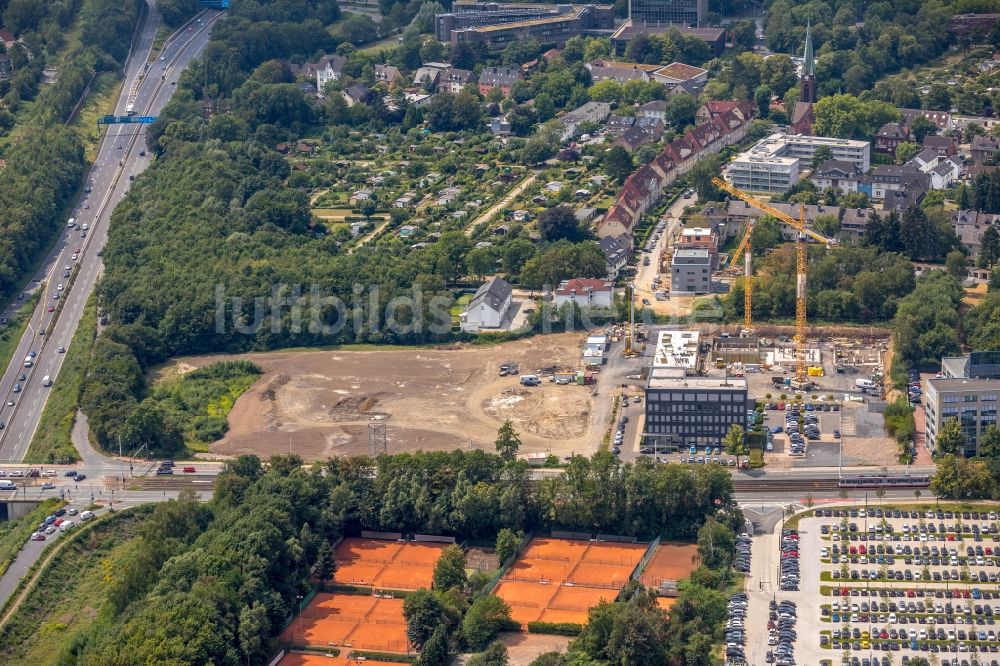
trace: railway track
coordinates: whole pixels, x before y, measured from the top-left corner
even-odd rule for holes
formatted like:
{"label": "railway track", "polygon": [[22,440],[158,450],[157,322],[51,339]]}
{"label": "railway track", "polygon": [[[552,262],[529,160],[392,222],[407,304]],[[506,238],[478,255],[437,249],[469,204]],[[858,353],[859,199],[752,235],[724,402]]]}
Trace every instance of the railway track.
{"label": "railway track", "polygon": [[837,479],[770,479],[766,478],[754,479],[733,478],[733,492],[773,492],[811,490],[835,490],[839,488]]}
{"label": "railway track", "polygon": [[182,490],[187,488],[205,490],[214,486],[215,477],[200,475],[202,476],[188,476],[136,477],[128,480],[128,488],[134,490]]}

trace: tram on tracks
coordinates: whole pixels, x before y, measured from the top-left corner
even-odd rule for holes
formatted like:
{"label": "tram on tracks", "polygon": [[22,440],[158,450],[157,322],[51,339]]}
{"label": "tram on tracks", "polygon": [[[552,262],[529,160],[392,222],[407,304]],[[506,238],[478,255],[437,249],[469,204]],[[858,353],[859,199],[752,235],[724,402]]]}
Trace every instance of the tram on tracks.
{"label": "tram on tracks", "polygon": [[838,481],[838,487],[843,488],[920,488],[929,486],[931,477],[927,474],[906,474],[904,475],[870,475],[848,476],[841,477]]}

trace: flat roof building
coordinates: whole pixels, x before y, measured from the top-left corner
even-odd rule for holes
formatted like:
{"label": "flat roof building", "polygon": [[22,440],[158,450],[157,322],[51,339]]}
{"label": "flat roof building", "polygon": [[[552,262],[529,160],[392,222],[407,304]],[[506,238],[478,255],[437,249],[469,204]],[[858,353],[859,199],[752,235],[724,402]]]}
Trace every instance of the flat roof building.
{"label": "flat roof building", "polygon": [[797,183],[803,170],[807,169],[817,149],[821,147],[830,148],[832,159],[850,163],[863,173],[870,169],[870,144],[865,141],[776,133],[764,139],[734,159],[725,173],[725,179],[736,187],[752,191],[774,193],[783,193]]}
{"label": "flat roof building", "polygon": [[980,439],[988,427],[997,425],[997,399],[1000,394],[1000,351],[980,351],[961,357],[942,358],[941,376],[925,381],[925,423],[926,445],[932,453],[937,451],[937,438],[943,425],[951,419],[958,419],[965,439],[964,450],[957,453],[967,456],[976,456],[980,454]]}
{"label": "flat roof building", "polygon": [[609,34],[614,28],[613,5],[589,5],[476,2],[455,2],[451,12],[435,15],[435,35],[438,40],[456,45],[460,43],[482,43],[492,49],[502,48],[509,43],[533,38],[546,43],[551,42],[561,46],[571,37],[583,34]]}
{"label": "flat roof building", "polygon": [[630,0],[628,6],[628,18],[634,21],[664,25],[673,24],[681,26],[698,27],[705,23],[708,10],[708,0]]}
{"label": "flat roof building", "polygon": [[700,335],[699,331],[681,330],[659,331],[653,361],[653,368],[679,368],[684,370],[686,374],[694,374],[698,369]]}
{"label": "flat roof building", "polygon": [[732,425],[745,424],[748,399],[747,380],[685,376],[682,368],[654,368],[650,372],[646,388],[645,405],[645,442],[659,452],[693,446],[718,446]]}

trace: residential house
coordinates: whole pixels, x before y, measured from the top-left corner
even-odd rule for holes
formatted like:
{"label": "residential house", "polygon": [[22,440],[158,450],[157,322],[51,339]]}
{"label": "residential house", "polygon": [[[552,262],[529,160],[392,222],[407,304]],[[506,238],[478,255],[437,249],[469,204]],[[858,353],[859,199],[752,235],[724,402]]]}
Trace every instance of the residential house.
{"label": "residential house", "polygon": [[481,73],[478,82],[479,93],[486,97],[493,88],[499,88],[505,97],[509,96],[511,87],[518,81],[523,80],[523,76],[520,69],[507,67],[493,66],[495,67],[485,67]]}
{"label": "residential house", "polygon": [[475,333],[488,329],[500,329],[512,305],[512,289],[510,284],[500,277],[494,277],[479,288],[464,311],[460,315],[460,327],[465,332]]}
{"label": "residential house", "polygon": [[831,159],[823,162],[811,175],[810,179],[820,191],[831,188],[845,194],[858,191],[858,184],[863,176],[857,165],[849,161]]}
{"label": "residential house", "polygon": [[502,136],[511,135],[511,125],[509,121],[504,118],[497,117],[491,120],[489,125],[490,131],[495,135]]}
{"label": "residential house", "polygon": [[976,135],[973,139],[971,146],[971,155],[974,162],[985,165],[996,165],[998,160],[998,152],[1000,152],[1000,137]]}
{"label": "residential house", "polygon": [[636,125],[626,130],[616,139],[615,144],[621,146],[631,153],[637,150],[646,144],[651,143],[655,140],[651,134],[641,126]]}
{"label": "residential house", "polygon": [[938,190],[949,189],[959,178],[961,174],[961,165],[953,158],[948,158],[941,161],[927,173],[930,178],[930,185],[931,189]]}
{"label": "residential house", "polygon": [[665,113],[667,105],[666,100],[655,100],[639,106],[637,117],[657,120],[665,124],[666,122],[666,117]]}
{"label": "residential house", "polygon": [[[930,185],[928,177],[911,164],[906,164],[901,166],[891,165],[882,165],[874,167],[865,180],[870,184],[871,191],[867,192],[871,198],[879,201],[884,200],[889,192],[906,190],[911,187],[922,188],[925,193]],[[864,187],[858,187],[862,191],[866,191]]]}
{"label": "residential house", "polygon": [[625,62],[597,60],[584,65],[591,74],[592,82],[596,83],[601,81],[610,80],[623,84],[632,81],[638,81],[647,82],[651,80],[651,73],[659,69],[659,65],[647,65]]}
{"label": "residential house", "polygon": [[879,152],[894,155],[899,145],[910,140],[909,128],[904,124],[900,123],[890,122],[881,127],[875,137],[875,150]]}
{"label": "residential house", "polygon": [[343,91],[343,96],[349,108],[357,104],[368,104],[374,97],[374,92],[362,84],[354,84]]}
{"label": "residential house", "polygon": [[662,137],[665,131],[665,126],[662,120],[645,117],[638,117],[636,120],[636,127],[642,128],[650,137],[650,142],[658,142]]}
{"label": "residential house", "polygon": [[2,41],[5,48],[8,52],[11,49],[16,41],[16,37],[14,35],[10,30],[5,27],[0,27],[0,41]]}
{"label": "residential house", "polygon": [[707,250],[709,254],[711,270],[715,271],[718,267],[718,236],[711,228],[703,227],[682,228],[681,234],[677,237],[674,246],[675,249],[703,249]]}
{"label": "residential house", "polygon": [[439,63],[429,62],[424,64],[414,72],[413,85],[423,88],[425,91],[430,92],[435,90],[443,72],[451,68],[451,65],[447,63]]}
{"label": "residential house", "polygon": [[597,209],[592,207],[583,207],[575,211],[574,215],[578,223],[582,225],[591,223],[597,216]]}
{"label": "residential house", "polygon": [[939,132],[946,132],[953,129],[953,122],[951,114],[946,111],[937,111],[921,109],[896,108],[902,117],[902,123],[909,127],[917,117],[923,117],[931,121],[937,128]]}
{"label": "residential house", "polygon": [[557,309],[568,303],[572,303],[581,308],[607,308],[613,305],[613,288],[614,284],[612,281],[593,278],[575,278],[562,281],[554,292],[554,305]]}
{"label": "residential house", "polygon": [[580,125],[588,122],[598,124],[602,123],[609,117],[611,110],[611,104],[604,102],[589,102],[574,110],[568,113],[559,120],[563,128],[561,139],[565,141],[575,136]]}
{"label": "residential house", "polygon": [[634,125],[636,120],[634,117],[612,114],[607,120],[605,124],[609,133],[613,135],[619,135]]}
{"label": "residential house", "polygon": [[924,174],[919,174],[925,177],[922,179],[915,179],[906,184],[906,188],[895,190],[890,190],[885,193],[885,197],[883,201],[883,209],[887,211],[891,210],[904,211],[913,206],[917,206],[921,203],[929,188],[929,178]]}
{"label": "residential house", "polygon": [[982,234],[991,226],[1000,227],[1000,216],[972,210],[962,210],[950,212],[950,221],[952,227],[962,244],[969,252],[971,259],[975,260],[980,252]]}
{"label": "residential house", "polygon": [[385,83],[390,87],[403,83],[404,79],[399,69],[393,65],[376,64],[374,67],[374,77],[377,82]]}
{"label": "residential house", "polygon": [[652,80],[665,84],[669,89],[681,84],[690,82],[702,84],[706,83],[708,78],[708,71],[702,68],[693,66],[678,62],[675,62],[660,68],[653,72]]}
{"label": "residential house", "polygon": [[625,237],[618,237],[606,236],[599,239],[599,244],[605,257],[608,279],[615,279],[623,268],[627,265],[630,251],[629,249],[631,244],[629,239]]}
{"label": "residential house", "polygon": [[473,82],[474,75],[471,71],[450,67],[442,72],[437,83],[439,91],[444,90],[456,94],[460,92],[469,84]]}
{"label": "residential house", "polygon": [[318,94],[323,95],[324,89],[327,83],[338,80],[340,78],[347,63],[347,58],[337,55],[323,56],[320,60],[315,63],[306,63],[300,71],[307,76],[315,76]]}
{"label": "residential house", "polygon": [[746,121],[752,119],[754,112],[754,106],[750,102],[744,101],[732,101],[708,100],[697,109],[696,114],[696,124],[699,125],[705,124],[725,113],[732,112],[741,120]]}
{"label": "residential house", "polygon": [[702,294],[711,292],[711,275],[712,269],[710,253],[706,248],[693,248],[691,249],[676,249],[673,253],[671,259],[671,289],[674,294]]}
{"label": "residential house", "polygon": [[958,151],[958,147],[954,138],[952,137],[933,135],[926,135],[921,145],[926,149],[930,149],[935,151],[940,157],[944,158],[954,156]]}
{"label": "residential house", "polygon": [[869,216],[872,211],[871,209],[857,208],[846,208],[841,211],[840,216],[841,230],[840,235],[855,242],[860,242],[864,237]]}
{"label": "residential house", "polygon": [[926,148],[913,157],[910,161],[921,171],[926,173],[937,165],[940,159],[936,151]]}

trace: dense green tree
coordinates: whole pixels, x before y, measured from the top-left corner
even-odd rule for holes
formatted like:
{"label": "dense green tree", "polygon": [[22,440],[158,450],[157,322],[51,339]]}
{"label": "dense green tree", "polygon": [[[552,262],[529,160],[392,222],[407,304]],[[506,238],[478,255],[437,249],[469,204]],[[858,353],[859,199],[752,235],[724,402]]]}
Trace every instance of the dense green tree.
{"label": "dense green tree", "polygon": [[821,145],[814,152],[812,162],[811,164],[813,169],[819,168],[824,162],[833,158],[833,154],[831,149],[829,146]]}
{"label": "dense green tree", "polygon": [[667,103],[665,114],[667,121],[680,131],[687,126],[694,123],[698,105],[697,99],[685,93],[680,93],[671,96]]}
{"label": "dense green tree", "polygon": [[407,625],[407,636],[414,645],[421,646],[430,639],[433,634],[442,627],[446,612],[445,608],[436,593],[426,589],[422,589],[409,595],[404,599],[403,610]]}
{"label": "dense green tree", "polygon": [[443,591],[453,588],[463,588],[467,581],[465,569],[465,554],[461,547],[455,544],[451,544],[443,549],[434,570],[433,579],[434,589]]}
{"label": "dense green tree", "polygon": [[702,562],[707,566],[713,568],[725,568],[732,560],[732,556],[735,546],[735,535],[728,527],[718,522],[713,518],[708,518],[698,533],[698,552]]}
{"label": "dense green tree", "polygon": [[498,431],[497,438],[495,442],[495,448],[499,456],[505,461],[512,462],[516,459],[517,453],[520,447],[521,443],[518,435],[514,428],[513,423],[510,419],[506,419]]}
{"label": "dense green tree", "polygon": [[730,428],[723,440],[725,450],[728,454],[739,456],[748,454],[745,438],[745,431],[740,425],[734,424]]}
{"label": "dense green tree", "polygon": [[920,150],[916,143],[907,141],[898,145],[896,151],[895,156],[897,164],[903,164],[907,162],[917,155]]}
{"label": "dense green tree", "polygon": [[447,632],[443,626],[437,626],[434,630],[432,634],[423,646],[418,664],[421,666],[446,666],[449,662],[450,658]]}
{"label": "dense green tree", "polygon": [[473,601],[466,612],[461,624],[461,633],[470,649],[475,651],[484,649],[495,636],[511,624],[510,608],[505,601],[494,595],[482,595]]}
{"label": "dense green tree", "polygon": [[614,145],[606,154],[603,161],[605,170],[611,178],[615,179],[620,182],[624,182],[625,178],[630,175],[634,168],[632,157],[621,145]]}
{"label": "dense green tree", "polygon": [[498,532],[495,543],[495,552],[501,565],[507,562],[510,558],[516,554],[519,545],[524,535],[519,533],[509,528],[505,527]]}
{"label": "dense green tree", "polygon": [[559,205],[545,210],[538,216],[538,230],[544,240],[549,241],[555,241],[565,239],[575,242],[583,239],[586,233],[577,220],[572,209],[564,205]]}
{"label": "dense green tree", "polygon": [[994,226],[990,225],[983,233],[980,242],[980,251],[979,256],[982,262],[985,267],[992,267],[1000,257],[1000,234]]}
{"label": "dense green tree", "polygon": [[947,253],[945,260],[946,268],[949,274],[960,280],[964,280],[967,276],[967,272],[969,265],[967,256],[961,250],[953,250]]}
{"label": "dense green tree", "polygon": [[937,448],[937,452],[942,455],[962,454],[965,444],[965,438],[962,431],[960,422],[954,418],[946,420],[942,425],[936,438]]}

